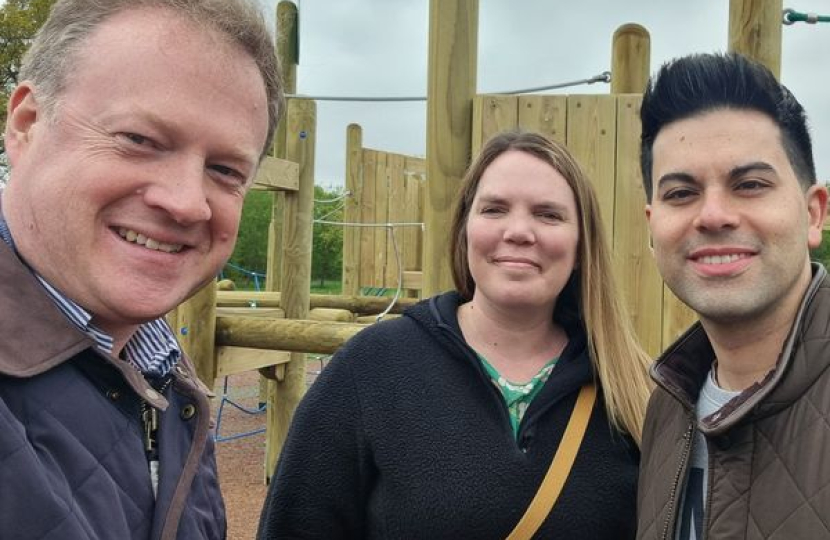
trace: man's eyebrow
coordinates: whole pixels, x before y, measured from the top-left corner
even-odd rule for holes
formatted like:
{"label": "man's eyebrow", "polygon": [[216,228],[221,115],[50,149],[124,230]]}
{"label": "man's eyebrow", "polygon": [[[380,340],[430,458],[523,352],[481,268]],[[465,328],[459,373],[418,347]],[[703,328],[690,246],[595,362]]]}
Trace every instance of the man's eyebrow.
{"label": "man's eyebrow", "polygon": [[728,177],[732,180],[739,178],[751,172],[775,172],[775,168],[768,163],[762,161],[758,161],[735,167],[731,170]]}
{"label": "man's eyebrow", "polygon": [[677,182],[686,184],[690,184],[695,183],[695,179],[691,174],[683,172],[671,172],[663,175],[659,178],[656,186],[658,189],[662,185],[669,182]]}

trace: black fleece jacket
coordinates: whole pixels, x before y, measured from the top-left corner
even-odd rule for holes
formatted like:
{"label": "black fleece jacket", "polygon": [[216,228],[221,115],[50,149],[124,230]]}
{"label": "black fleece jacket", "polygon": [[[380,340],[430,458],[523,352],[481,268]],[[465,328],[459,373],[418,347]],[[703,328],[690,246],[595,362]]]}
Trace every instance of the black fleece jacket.
{"label": "black fleece jacket", "polygon": [[[522,516],[547,470],[571,414],[579,388],[593,376],[582,331],[568,327],[570,341],[544,387],[531,404],[521,424],[518,437],[513,436],[504,400],[463,338],[456,319],[460,296],[449,292],[412,306],[401,318],[373,325],[354,337],[334,357],[302,401],[296,413],[263,509],[259,539],[296,538],[321,539],[359,538],[386,539],[504,539]],[[638,449],[628,436],[610,428],[600,393],[576,461],[558,502],[535,538],[624,540],[635,536]]]}

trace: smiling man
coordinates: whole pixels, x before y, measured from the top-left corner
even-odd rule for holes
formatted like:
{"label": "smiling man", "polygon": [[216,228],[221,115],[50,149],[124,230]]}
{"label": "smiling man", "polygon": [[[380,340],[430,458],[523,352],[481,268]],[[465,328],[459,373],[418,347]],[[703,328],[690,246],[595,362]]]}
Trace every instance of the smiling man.
{"label": "smiling man", "polygon": [[12,174],[0,201],[0,457],[0,538],[133,539],[224,539],[226,526],[209,429],[209,403],[189,361],[183,356],[163,315],[213,279],[233,250],[244,197],[272,136],[282,98],[272,41],[256,4],[247,0],[58,0],[24,60],[19,83],[10,96],[5,141]]}
{"label": "smiling man", "polygon": [[658,386],[650,402],[644,430],[638,505],[640,539],[830,539],[830,468],[818,465],[830,448],[830,280],[822,265],[810,262],[809,249],[819,246],[827,207],[827,188],[816,184],[811,144],[803,108],[767,69],[738,55],[693,55],[666,64],[652,80],[643,98],[641,161],[655,259],[666,284],[701,318],[651,368]]}

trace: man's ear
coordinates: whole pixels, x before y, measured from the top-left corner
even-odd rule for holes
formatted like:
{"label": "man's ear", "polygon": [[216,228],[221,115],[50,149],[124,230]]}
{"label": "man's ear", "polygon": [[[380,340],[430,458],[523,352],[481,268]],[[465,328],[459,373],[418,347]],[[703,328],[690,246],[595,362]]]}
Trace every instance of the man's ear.
{"label": "man's ear", "polygon": [[645,215],[649,227],[648,246],[649,251],[654,255],[653,238],[651,233],[650,226],[651,213],[652,209],[650,204],[645,204]]}
{"label": "man's ear", "polygon": [[10,166],[14,166],[16,161],[22,158],[31,141],[33,134],[33,129],[37,122],[40,113],[32,84],[28,82],[23,82],[16,87],[8,99],[7,121],[5,131],[5,146]]}
{"label": "man's ear", "polygon": [[808,227],[808,248],[814,249],[820,246],[822,239],[822,234],[825,220],[827,216],[828,194],[827,187],[823,185],[813,185],[806,191],[806,200],[809,219]]}

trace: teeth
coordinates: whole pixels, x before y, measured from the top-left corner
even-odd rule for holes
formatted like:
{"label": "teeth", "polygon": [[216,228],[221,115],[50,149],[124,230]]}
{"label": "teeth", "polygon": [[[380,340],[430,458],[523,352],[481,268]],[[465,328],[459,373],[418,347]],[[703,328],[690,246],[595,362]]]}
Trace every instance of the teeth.
{"label": "teeth", "polygon": [[745,257],[741,254],[731,254],[729,255],[721,255],[705,256],[700,258],[700,261],[704,264],[713,264],[713,265],[730,263]]}
{"label": "teeth", "polygon": [[118,230],[120,236],[129,242],[138,244],[152,250],[162,251],[168,253],[178,253],[184,246],[180,244],[170,244],[161,242],[152,238],[149,238],[141,234],[123,227]]}

